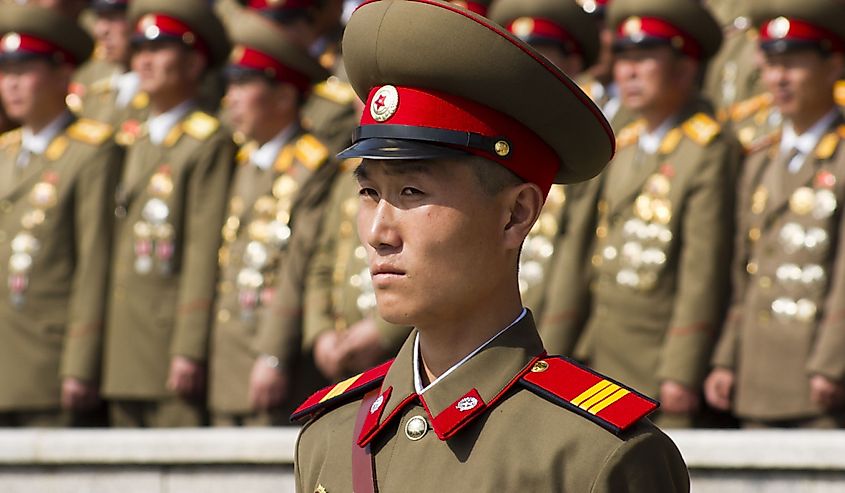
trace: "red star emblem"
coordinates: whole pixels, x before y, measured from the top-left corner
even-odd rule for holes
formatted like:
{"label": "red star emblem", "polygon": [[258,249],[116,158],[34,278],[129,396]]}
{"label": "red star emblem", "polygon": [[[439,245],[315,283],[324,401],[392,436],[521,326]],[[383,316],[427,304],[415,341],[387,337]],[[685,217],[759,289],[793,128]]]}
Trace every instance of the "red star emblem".
{"label": "red star emblem", "polygon": [[380,94],[374,102],[374,103],[378,108],[379,112],[385,106],[386,102],[386,94]]}

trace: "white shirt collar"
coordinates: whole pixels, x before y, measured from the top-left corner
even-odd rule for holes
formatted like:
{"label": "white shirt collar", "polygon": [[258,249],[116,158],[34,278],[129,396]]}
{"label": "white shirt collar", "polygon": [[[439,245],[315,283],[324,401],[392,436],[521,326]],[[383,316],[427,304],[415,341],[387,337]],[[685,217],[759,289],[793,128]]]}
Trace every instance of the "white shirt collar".
{"label": "white shirt collar", "polygon": [[113,86],[117,92],[115,102],[117,106],[123,108],[127,107],[138,92],[140,87],[140,79],[137,73],[130,71],[122,74],[116,74],[113,80]]}
{"label": "white shirt collar", "polygon": [[161,144],[175,125],[194,108],[195,104],[194,100],[187,100],[171,109],[154,117],[149,118],[147,122],[148,129],[151,141],[157,145]]}
{"label": "white shirt collar", "polygon": [[836,118],[839,112],[839,108],[833,108],[806,131],[800,135],[797,135],[791,121],[784,122],[783,133],[780,145],[780,150],[783,155],[795,148],[803,157],[811,154],[826,131]]}
{"label": "white shirt collar", "polygon": [[664,137],[675,124],[676,117],[669,117],[661,125],[651,132],[647,132],[640,135],[638,143],[641,150],[648,154],[654,154],[657,152]]}
{"label": "white shirt collar", "polygon": [[267,170],[275,161],[283,146],[287,144],[296,130],[296,125],[290,124],[272,139],[261,146],[250,155],[250,162],[262,170]]}
{"label": "white shirt collar", "polygon": [[39,155],[46,151],[47,148],[52,141],[67,125],[74,118],[68,111],[64,111],[46,126],[35,134],[27,127],[22,128],[22,148],[33,154]]}
{"label": "white shirt collar", "polygon": [[615,82],[610,82],[605,88],[608,96],[607,100],[602,109],[603,112],[607,120],[612,120],[617,113],[621,106],[621,99],[619,95],[618,87]]}
{"label": "white shirt collar", "polygon": [[416,334],[413,350],[413,360],[414,382],[415,389],[417,394],[421,395],[468,361],[506,331],[523,319],[527,313],[527,309],[523,308],[519,316],[510,324],[450,368],[438,377],[427,386],[423,388],[420,370],[419,333]]}

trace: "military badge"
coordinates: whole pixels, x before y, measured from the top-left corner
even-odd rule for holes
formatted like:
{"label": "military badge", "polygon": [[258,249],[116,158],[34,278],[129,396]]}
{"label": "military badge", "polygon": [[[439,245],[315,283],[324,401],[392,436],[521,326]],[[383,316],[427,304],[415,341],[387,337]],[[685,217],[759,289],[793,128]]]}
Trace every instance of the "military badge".
{"label": "military badge", "polygon": [[798,215],[807,215],[813,210],[815,201],[815,192],[810,187],[800,187],[794,191],[789,201],[791,211]]}

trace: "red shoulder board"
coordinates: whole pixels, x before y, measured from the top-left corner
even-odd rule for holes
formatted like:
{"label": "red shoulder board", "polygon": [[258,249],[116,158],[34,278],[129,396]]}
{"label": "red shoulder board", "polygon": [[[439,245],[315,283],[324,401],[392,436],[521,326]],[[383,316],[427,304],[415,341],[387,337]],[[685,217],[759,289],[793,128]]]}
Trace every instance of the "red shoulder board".
{"label": "red shoulder board", "polygon": [[537,362],[531,370],[524,375],[520,382],[525,387],[551,402],[560,405],[589,419],[615,434],[622,432],[659,407],[658,402],[626,386],[562,356],[552,356]]}
{"label": "red shoulder board", "polygon": [[297,421],[303,418],[312,416],[320,412],[333,408],[361,397],[374,388],[379,387],[394,360],[387,362],[341,382],[324,388],[315,393],[299,406],[290,417],[290,421]]}

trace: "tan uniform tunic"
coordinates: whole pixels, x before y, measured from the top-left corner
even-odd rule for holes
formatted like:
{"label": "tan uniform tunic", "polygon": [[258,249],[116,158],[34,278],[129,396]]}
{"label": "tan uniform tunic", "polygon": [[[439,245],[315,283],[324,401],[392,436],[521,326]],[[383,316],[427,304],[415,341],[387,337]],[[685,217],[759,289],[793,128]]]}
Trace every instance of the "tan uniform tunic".
{"label": "tan uniform tunic", "polygon": [[[694,389],[700,386],[707,369],[716,330],[720,327],[727,296],[734,179],[740,154],[739,145],[708,114],[697,112],[694,104],[680,114],[676,125],[667,132],[655,154],[646,154],[637,143],[644,130],[644,122],[635,122],[618,133],[618,153],[603,176],[582,186],[578,198],[570,194],[571,213],[578,218],[564,237],[562,249],[565,254],[556,265],[555,305],[543,315],[543,333],[551,341],[560,340],[565,347],[549,347],[550,351],[567,350],[580,337],[576,355],[586,360],[599,371],[628,382],[652,397],[657,397],[661,380],[673,380]],[[582,267],[592,264],[591,271]]]}
{"label": "tan uniform tunic", "polygon": [[[412,363],[414,332],[402,348],[381,385],[382,393],[390,388],[389,397],[371,405],[381,417],[371,442],[379,491],[445,492],[450,491],[513,492],[680,492],[689,490],[688,476],[682,458],[672,442],[645,419],[616,436],[594,422],[566,409],[519,385],[496,397],[544,351],[530,314],[420,396],[414,391]],[[295,460],[296,490],[301,493],[321,492],[332,493],[352,491],[351,453],[354,441],[353,427],[361,402],[358,398],[310,421],[303,430],[297,445]],[[458,424],[440,417],[451,414],[456,405],[470,416]],[[426,426],[414,428],[422,419]],[[469,393],[475,397],[461,399]]]}
{"label": "tan uniform tunic", "polygon": [[[273,326],[258,324],[278,293],[276,279],[287,267],[289,248],[292,242],[298,247],[302,242],[294,242],[294,237],[303,235],[310,238],[306,246],[313,250],[317,232],[321,226],[321,213],[336,167],[329,161],[329,150],[313,136],[297,131],[280,150],[272,167],[263,170],[250,162],[250,155],[257,149],[254,143],[244,146],[238,156],[239,164],[234,177],[227,218],[222,230],[223,242],[219,257],[220,275],[215,306],[216,317],[213,328],[210,367],[209,401],[212,412],[233,415],[252,415],[248,395],[248,387],[251,369],[260,354],[279,357],[276,351],[261,352],[255,345],[259,328],[266,329]],[[286,424],[290,408],[273,414],[278,415],[277,423]],[[308,390],[312,391],[323,382],[308,382]],[[303,382],[304,375],[294,374],[296,382]],[[299,400],[291,399],[293,405]]]}
{"label": "tan uniform tunic", "polygon": [[106,125],[88,120],[78,120],[71,123],[52,140],[43,154],[31,156],[23,169],[16,164],[21,147],[21,129],[0,136],[0,293],[0,398],[0,411],[59,408],[61,378],[72,377],[95,382],[99,376],[103,323],[107,288],[114,188],[120,173],[122,153],[110,140],[112,130]]}
{"label": "tan uniform tunic", "polygon": [[190,113],[174,126],[161,145],[155,145],[144,131],[128,150],[127,161],[117,195],[115,247],[111,277],[112,293],[108,316],[103,391],[108,398],[155,401],[169,395],[165,385],[172,356],[179,355],[201,362],[206,361],[220,240],[229,183],[235,160],[235,147],[229,135],[221,129],[216,119],[204,113]]}
{"label": "tan uniform tunic", "polygon": [[839,381],[845,378],[845,328],[841,309],[845,301],[845,261],[840,253],[844,234],[841,204],[845,203],[845,148],[841,144],[845,129],[843,117],[838,116],[795,174],[787,170],[787,157],[780,156],[778,133],[769,138],[769,144],[750,155],[744,165],[739,197],[733,282],[734,294],[729,315],[713,360],[715,365],[732,369],[736,372],[734,410],[742,418],[758,420],[781,420],[819,417],[829,413],[810,401],[809,376],[817,373]]}

